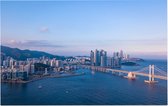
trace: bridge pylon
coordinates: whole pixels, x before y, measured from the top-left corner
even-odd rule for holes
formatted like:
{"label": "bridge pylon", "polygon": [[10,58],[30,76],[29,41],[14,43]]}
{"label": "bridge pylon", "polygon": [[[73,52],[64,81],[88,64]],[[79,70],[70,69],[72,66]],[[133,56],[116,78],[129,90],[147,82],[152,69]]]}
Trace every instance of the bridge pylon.
{"label": "bridge pylon", "polygon": [[144,82],[149,83],[155,83],[159,81],[155,81],[154,78],[154,65],[149,65],[149,80],[145,80]]}

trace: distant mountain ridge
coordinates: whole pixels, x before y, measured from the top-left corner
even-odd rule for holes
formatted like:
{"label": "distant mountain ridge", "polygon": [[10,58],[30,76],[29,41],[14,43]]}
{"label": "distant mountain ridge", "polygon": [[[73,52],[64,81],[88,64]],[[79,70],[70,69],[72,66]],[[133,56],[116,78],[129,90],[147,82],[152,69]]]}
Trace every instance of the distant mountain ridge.
{"label": "distant mountain ridge", "polygon": [[17,60],[26,60],[28,58],[38,58],[44,56],[51,58],[61,59],[62,60],[66,58],[63,56],[59,56],[50,54],[45,52],[39,51],[30,50],[26,49],[27,50],[21,50],[17,48],[13,48],[1,45],[1,56],[4,55],[9,56]]}

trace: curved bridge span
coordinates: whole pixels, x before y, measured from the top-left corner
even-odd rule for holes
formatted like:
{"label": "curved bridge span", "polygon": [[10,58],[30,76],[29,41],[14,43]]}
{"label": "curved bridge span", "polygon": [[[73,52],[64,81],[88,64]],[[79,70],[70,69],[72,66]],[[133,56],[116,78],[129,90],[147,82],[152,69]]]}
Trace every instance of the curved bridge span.
{"label": "curved bridge span", "polygon": [[[113,72],[119,72],[128,74],[130,71],[122,70],[111,69],[107,69],[110,73],[110,71]],[[132,73],[134,73],[136,75],[149,77],[149,74],[137,72],[136,71],[132,71]],[[153,77],[158,79],[167,80],[167,77],[165,76],[158,75],[154,75]]]}
{"label": "curved bridge span", "polygon": [[[149,67],[146,67],[137,71],[128,71],[124,70],[112,69],[108,67],[94,66],[85,65],[81,65],[78,67],[88,69],[96,71],[105,72],[120,73],[124,73],[129,75],[129,73],[130,73],[135,76],[137,75],[138,76],[144,76],[149,77],[149,81],[148,79],[149,82],[154,82],[154,78],[160,79],[163,80],[167,80],[168,78],[167,79],[167,74],[166,72],[161,70],[155,66],[153,65],[149,65]],[[154,71],[157,72],[157,71],[161,74],[159,75],[155,75]],[[130,76],[128,76],[128,78],[133,78]],[[144,73],[147,72],[149,73]]]}

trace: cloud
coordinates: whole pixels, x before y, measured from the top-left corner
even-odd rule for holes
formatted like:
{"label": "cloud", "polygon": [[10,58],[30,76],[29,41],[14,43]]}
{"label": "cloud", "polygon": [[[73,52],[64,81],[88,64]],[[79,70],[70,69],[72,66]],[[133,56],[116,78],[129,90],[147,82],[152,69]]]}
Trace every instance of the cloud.
{"label": "cloud", "polygon": [[40,30],[40,32],[49,32],[49,28],[47,27],[41,27]]}
{"label": "cloud", "polygon": [[54,47],[60,48],[58,47],[63,47],[65,46],[53,44],[45,40],[30,40],[22,41],[10,40],[1,44],[14,47],[23,47],[27,48],[28,47],[51,47],[56,48]]}

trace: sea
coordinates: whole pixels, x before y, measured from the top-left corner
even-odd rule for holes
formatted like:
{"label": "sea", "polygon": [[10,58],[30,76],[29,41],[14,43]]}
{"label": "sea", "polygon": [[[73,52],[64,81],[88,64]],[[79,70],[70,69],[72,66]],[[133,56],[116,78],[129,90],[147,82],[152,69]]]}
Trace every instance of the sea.
{"label": "sea", "polygon": [[[85,75],[68,77],[56,78],[50,78],[39,80],[32,82],[24,84],[1,83],[1,104],[4,105],[167,105],[167,80],[154,79],[159,83],[151,84],[145,83],[144,80],[148,80],[148,77],[137,76],[136,80],[130,80],[123,77],[125,75],[118,75],[110,73],[94,72],[94,73],[90,70],[84,69],[80,69],[76,71],[78,73],[85,72]],[[155,65],[163,71],[167,72],[167,60],[146,60],[144,61],[138,62],[139,66],[122,66],[121,69],[131,71],[136,71],[141,69],[151,64]],[[39,85],[42,87],[39,89]]]}

